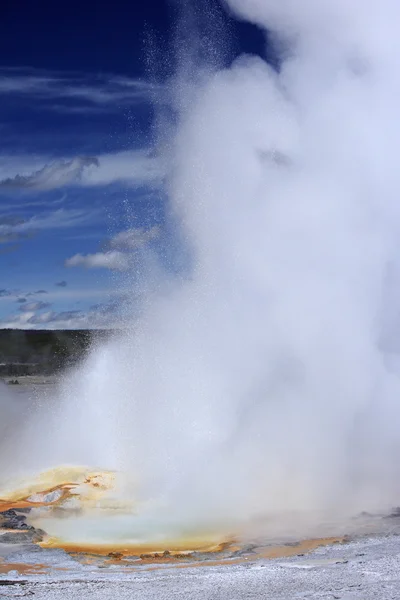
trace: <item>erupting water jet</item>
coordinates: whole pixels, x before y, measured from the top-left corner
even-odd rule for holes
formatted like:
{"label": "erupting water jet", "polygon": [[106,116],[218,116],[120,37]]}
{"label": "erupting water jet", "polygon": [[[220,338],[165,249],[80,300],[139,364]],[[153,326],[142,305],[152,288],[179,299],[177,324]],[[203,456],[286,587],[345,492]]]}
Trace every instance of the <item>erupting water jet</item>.
{"label": "erupting water jet", "polygon": [[[40,523],[71,544],[110,544],[117,548],[133,542],[148,548],[191,550],[193,539],[198,550],[261,530],[264,536],[317,529],[324,520],[341,521],[361,510],[381,510],[400,503],[399,450],[400,382],[398,332],[398,252],[400,172],[396,163],[400,124],[398,98],[400,83],[398,24],[400,9],[397,0],[301,0],[228,0],[228,5],[240,16],[273,33],[282,46],[277,69],[257,57],[241,57],[225,70],[191,64],[189,81],[177,76],[172,101],[177,124],[169,144],[168,219],[178,227],[191,263],[190,276],[176,276],[160,265],[155,267],[157,283],[131,327],[95,349],[82,366],[66,377],[53,407],[41,406],[19,436],[26,450],[10,456],[8,437],[0,461],[0,475],[13,470],[32,473],[62,465],[86,465],[82,475],[94,465],[118,474],[117,494],[106,489],[101,502],[114,501],[113,517],[96,519],[97,497],[92,495],[84,516],[66,518],[48,502],[51,515],[36,516]],[[46,495],[59,491],[57,502],[72,502],[76,481],[68,477],[40,491]],[[280,517],[260,526],[270,514]],[[28,494],[17,501],[31,503]]]}

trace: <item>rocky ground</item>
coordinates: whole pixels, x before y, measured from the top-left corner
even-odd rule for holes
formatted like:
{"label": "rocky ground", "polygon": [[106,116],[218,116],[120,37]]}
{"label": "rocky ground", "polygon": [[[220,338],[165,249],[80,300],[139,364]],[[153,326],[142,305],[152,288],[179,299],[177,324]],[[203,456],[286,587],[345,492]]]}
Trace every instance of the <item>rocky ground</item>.
{"label": "rocky ground", "polygon": [[[124,560],[112,556],[103,558],[40,548],[37,544],[44,534],[26,524],[27,510],[9,510],[0,514],[0,598],[31,598],[41,600],[133,600],[334,600],[400,600],[400,510],[396,509],[390,514],[373,518],[368,527],[350,532],[343,542],[320,547],[308,552],[298,547],[291,557],[279,552],[252,553],[244,552],[226,557],[195,557],[191,559],[172,561],[144,561],[139,558]],[[55,378],[29,377],[12,386],[13,390],[28,394],[33,387],[57,383]]]}
{"label": "rocky ground", "polygon": [[[54,600],[63,598],[101,600],[119,599],[162,600],[172,599],[181,600],[245,600],[255,599],[286,600],[299,599],[386,600],[400,598],[400,545],[397,536],[358,539],[344,545],[321,548],[308,555],[284,559],[249,561],[239,565],[204,566],[172,567],[124,569],[115,566],[101,569],[82,564],[60,551],[49,551],[46,558],[40,550],[33,551],[22,547],[13,552],[9,549],[6,558],[12,569],[0,579],[0,594],[8,598],[30,596],[40,600]],[[32,569],[18,573],[18,564],[31,565]],[[47,569],[40,561],[47,560]]]}
{"label": "rocky ground", "polygon": [[59,380],[59,376],[55,375],[34,375],[30,376],[10,377],[3,377],[2,380],[4,383],[10,386],[18,392],[18,386],[22,385],[25,389],[29,388],[32,389],[36,386],[49,385],[55,384]]}
{"label": "rocky ground", "polygon": [[163,600],[262,600],[299,600],[306,599],[379,600],[400,599],[400,517],[395,513],[384,519],[381,533],[348,537],[344,542],[320,547],[306,554],[300,551],[291,557],[268,559],[247,553],[221,561],[211,559],[178,561],[164,564],[160,561],[119,560],[66,553],[62,550],[44,550],[35,544],[42,534],[25,524],[25,512],[11,510],[2,514],[0,534],[0,598],[33,597],[39,600],[73,599],[108,600],[114,599]]}

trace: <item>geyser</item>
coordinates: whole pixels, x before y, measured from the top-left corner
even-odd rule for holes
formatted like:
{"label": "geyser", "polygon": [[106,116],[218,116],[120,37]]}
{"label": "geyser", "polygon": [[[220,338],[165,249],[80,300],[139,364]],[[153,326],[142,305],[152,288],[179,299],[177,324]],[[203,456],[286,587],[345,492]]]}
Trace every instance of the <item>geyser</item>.
{"label": "geyser", "polygon": [[45,403],[23,439],[27,451],[14,466],[12,453],[7,455],[8,471],[22,467],[31,473],[62,464],[80,464],[122,473],[117,495],[135,500],[142,510],[103,525],[78,519],[76,527],[55,525],[53,533],[69,537],[103,538],[152,539],[184,538],[202,531],[239,535],[270,532],[268,515],[281,515],[273,523],[274,531],[353,514],[360,510],[376,510],[400,503],[399,453],[400,375],[398,356],[399,214],[400,171],[396,163],[400,136],[400,43],[396,29],[400,14],[398,0],[228,0],[232,11],[268,30],[280,50],[278,70],[257,57],[243,56],[221,71],[193,66],[189,86],[178,77],[178,126],[168,146],[170,171],[167,183],[170,215],[179,225],[192,253],[192,271],[186,279],[162,273],[157,292],[150,295],[139,319],[122,334],[96,349],[81,368],[65,379],[57,402]]}

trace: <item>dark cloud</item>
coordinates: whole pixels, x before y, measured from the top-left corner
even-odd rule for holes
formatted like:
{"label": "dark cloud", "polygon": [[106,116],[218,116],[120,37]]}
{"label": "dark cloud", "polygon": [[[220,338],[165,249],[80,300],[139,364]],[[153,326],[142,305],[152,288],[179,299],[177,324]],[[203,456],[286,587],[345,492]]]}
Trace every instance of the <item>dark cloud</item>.
{"label": "dark cloud", "polygon": [[67,286],[67,282],[65,281],[59,281],[61,282],[56,282],[55,285],[59,287],[65,287]]}
{"label": "dark cloud", "polygon": [[21,297],[17,299],[16,302],[20,304],[27,302],[26,298]]}
{"label": "dark cloud", "polygon": [[28,297],[38,295],[47,294],[49,293],[45,290],[41,289],[33,292],[29,292],[25,295]]}
{"label": "dark cloud", "polygon": [[7,297],[11,295],[11,291],[7,289],[0,289],[0,297]]}

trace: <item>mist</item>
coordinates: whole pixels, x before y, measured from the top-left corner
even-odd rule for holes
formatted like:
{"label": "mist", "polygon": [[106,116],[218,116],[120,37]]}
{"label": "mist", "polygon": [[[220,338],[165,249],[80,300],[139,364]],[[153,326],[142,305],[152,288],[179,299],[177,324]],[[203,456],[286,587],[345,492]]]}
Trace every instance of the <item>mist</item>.
{"label": "mist", "polygon": [[[66,377],[50,416],[42,406],[43,417],[50,423],[25,460],[36,469],[71,463],[117,470],[126,477],[121,494],[134,495],[146,505],[146,518],[179,532],[195,527],[249,528],[252,521],[271,514],[351,515],[363,510],[381,510],[400,503],[399,429],[400,365],[398,358],[400,267],[398,242],[400,229],[398,148],[400,139],[400,51],[397,30],[400,8],[396,1],[326,0],[228,0],[227,9],[267,30],[279,56],[279,68],[274,68],[258,57],[241,56],[228,69],[191,65],[190,82],[177,75],[171,97],[178,115],[176,128],[157,124],[171,136],[158,151],[167,150],[169,214],[191,252],[190,276],[177,278],[158,266],[139,320],[133,319],[123,334],[98,347],[78,370]],[[140,527],[140,513],[131,528]],[[281,518],[282,532],[289,522]]]}

